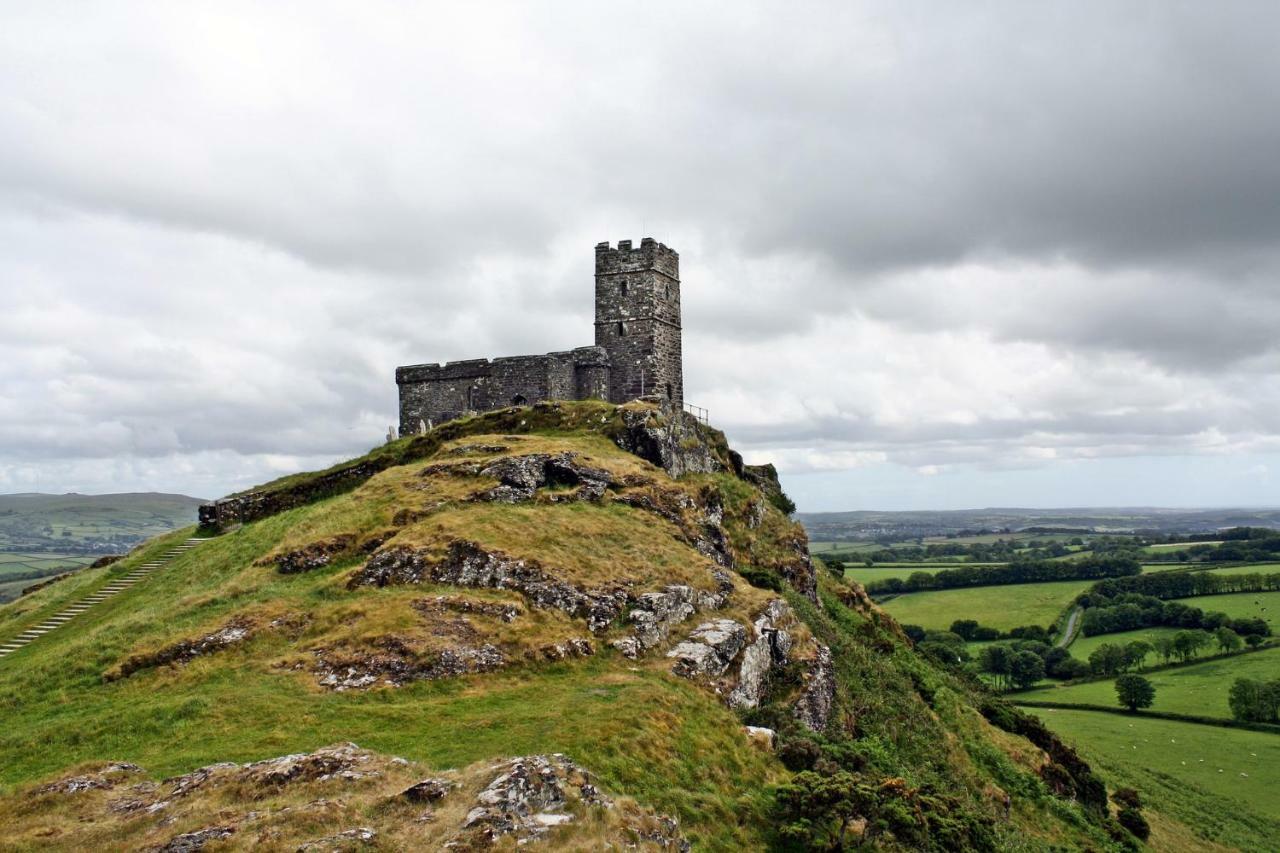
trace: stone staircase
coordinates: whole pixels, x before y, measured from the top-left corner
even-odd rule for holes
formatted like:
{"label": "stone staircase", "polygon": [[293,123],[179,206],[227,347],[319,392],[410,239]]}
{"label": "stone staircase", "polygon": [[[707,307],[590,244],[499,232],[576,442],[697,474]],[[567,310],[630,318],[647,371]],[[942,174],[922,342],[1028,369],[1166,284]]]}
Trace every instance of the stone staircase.
{"label": "stone staircase", "polygon": [[0,645],[0,659],[22,648],[42,636],[64,625],[95,606],[128,589],[171,561],[208,540],[204,538],[189,538],[146,563],[140,565],[127,574],[113,579],[106,585],[87,596],[73,603],[44,621]]}

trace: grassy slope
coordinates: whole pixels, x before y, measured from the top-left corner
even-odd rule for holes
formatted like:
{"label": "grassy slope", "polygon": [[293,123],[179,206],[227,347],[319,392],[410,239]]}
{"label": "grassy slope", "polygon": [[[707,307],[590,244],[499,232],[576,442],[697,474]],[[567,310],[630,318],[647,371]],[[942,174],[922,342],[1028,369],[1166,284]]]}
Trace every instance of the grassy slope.
{"label": "grassy slope", "polygon": [[[1117,715],[1078,711],[1033,709],[1048,725],[1068,739],[1106,778],[1109,785],[1136,787],[1150,807],[1198,831],[1199,836],[1248,851],[1273,849],[1280,830],[1280,736],[1155,719],[1130,719]],[[1206,850],[1202,839],[1183,844],[1168,844],[1164,849]]]}
{"label": "grassy slope", "polygon": [[946,629],[954,620],[963,618],[976,619],[980,624],[1003,630],[1030,624],[1046,626],[1052,624],[1076,596],[1091,585],[1092,581],[1062,581],[1049,583],[982,587],[913,593],[900,596],[885,603],[884,608],[901,623],[920,625],[929,629]]}
{"label": "grassy slope", "polygon": [[1263,618],[1271,626],[1273,633],[1280,633],[1280,591],[1251,593],[1237,593],[1176,599],[1182,603],[1201,608],[1206,612],[1221,612],[1232,618]]}
{"label": "grassy slope", "polygon": [[[1227,700],[1228,690],[1236,678],[1271,680],[1280,677],[1280,647],[1257,652],[1144,674],[1157,689],[1152,711],[1231,718]],[[1021,693],[1019,698],[1088,704],[1114,705],[1116,700],[1113,680],[1104,680]]]}
{"label": "grassy slope", "polygon": [[[656,654],[634,665],[601,644],[597,657],[565,663],[520,665],[488,675],[362,692],[332,693],[319,688],[311,674],[291,669],[311,644],[356,640],[410,627],[408,601],[432,593],[432,587],[345,590],[357,556],[304,575],[282,576],[259,558],[337,532],[365,533],[382,529],[395,509],[432,503],[432,488],[447,492],[453,485],[420,477],[426,462],[390,469],[355,491],[264,519],[200,546],[135,587],[0,662],[0,783],[9,793],[83,761],[130,760],[161,776],[219,761],[259,759],[346,740],[444,769],[513,753],[563,751],[601,776],[603,786],[680,817],[687,834],[706,849],[759,849],[770,836],[769,787],[790,776],[775,757],[747,746],[738,719],[712,692],[671,675],[668,662]],[[1013,821],[998,830],[1008,849],[1036,849],[1051,843],[1098,847],[1101,836],[1082,821],[1076,808],[1048,796],[1034,775],[1036,749],[991,729],[973,710],[964,688],[906,649],[892,632],[834,601],[826,580],[823,610],[788,596],[815,632],[835,649],[842,679],[837,722],[851,734],[870,771],[949,793],[968,808],[997,815],[996,783],[1018,794]],[[655,517],[630,508],[567,505],[547,506],[452,505],[400,534],[425,544],[434,535],[465,535],[544,560],[585,581],[631,576],[647,588],[682,579],[705,559],[688,548],[674,552]],[[266,629],[245,645],[180,666],[145,671],[107,683],[102,677],[125,657],[214,629],[236,614],[262,625],[283,617],[307,617],[300,637]],[[86,571],[0,610],[0,640],[10,637],[189,535],[189,530],[160,537],[114,567]],[[788,522],[773,511],[759,530],[728,524],[734,548],[759,560],[787,547]],[[569,440],[594,463],[666,477],[601,439],[582,435]],[[515,643],[560,636],[574,627],[566,617],[539,610],[511,629]],[[756,494],[752,488],[728,475],[688,477],[687,489],[717,485],[734,515]],[[740,585],[735,611],[769,595]],[[528,439],[541,450],[568,439],[558,433]]]}

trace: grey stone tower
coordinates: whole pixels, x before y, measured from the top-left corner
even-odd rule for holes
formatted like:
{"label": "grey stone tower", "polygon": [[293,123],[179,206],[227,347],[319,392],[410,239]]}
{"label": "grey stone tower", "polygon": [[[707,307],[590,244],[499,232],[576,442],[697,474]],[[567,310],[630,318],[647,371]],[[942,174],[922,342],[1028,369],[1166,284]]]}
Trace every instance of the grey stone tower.
{"label": "grey stone tower", "polygon": [[608,352],[610,364],[609,401],[622,403],[644,396],[658,397],[679,407],[683,405],[682,338],[678,253],[651,238],[644,238],[634,250],[630,240],[619,241],[615,250],[606,241],[597,245],[595,251],[596,300],[595,344]]}

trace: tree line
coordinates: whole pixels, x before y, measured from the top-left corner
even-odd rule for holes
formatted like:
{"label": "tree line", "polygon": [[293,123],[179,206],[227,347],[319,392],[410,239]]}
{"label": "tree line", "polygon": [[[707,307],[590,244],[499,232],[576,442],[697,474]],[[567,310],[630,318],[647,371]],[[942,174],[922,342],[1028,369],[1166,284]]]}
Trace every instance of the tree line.
{"label": "tree line", "polygon": [[1125,593],[1112,598],[1092,594],[1078,601],[1086,608],[1081,619],[1081,630],[1085,637],[1155,627],[1167,627],[1213,631],[1225,627],[1246,638],[1252,637],[1263,638],[1271,635],[1271,629],[1265,620],[1256,617],[1232,618],[1221,612],[1207,612],[1198,607],[1175,601],[1164,601],[1153,596],[1130,593]]}
{"label": "tree line", "polygon": [[1162,599],[1169,599],[1243,592],[1260,592],[1280,590],[1280,573],[1248,573],[1221,575],[1203,571],[1165,571],[1133,576],[1115,577],[1098,582],[1080,597],[1080,605],[1090,607],[1089,600],[1095,596],[1110,598],[1126,593],[1137,593]]}
{"label": "tree line", "polygon": [[1018,560],[1002,566],[982,567],[963,567],[935,572],[913,572],[906,578],[890,578],[869,582],[865,587],[870,594],[879,595],[971,587],[1007,585],[1067,580],[1084,580],[1104,578],[1127,578],[1131,576],[1140,576],[1141,564],[1129,554],[1119,553],[1114,555],[1094,556],[1074,561]]}

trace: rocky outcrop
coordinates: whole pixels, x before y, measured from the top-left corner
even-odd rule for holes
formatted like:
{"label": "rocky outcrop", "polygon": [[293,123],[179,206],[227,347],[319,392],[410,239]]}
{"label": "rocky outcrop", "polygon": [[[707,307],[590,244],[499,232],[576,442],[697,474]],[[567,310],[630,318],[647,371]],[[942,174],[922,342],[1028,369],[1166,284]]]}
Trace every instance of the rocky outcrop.
{"label": "rocky outcrop", "polygon": [[623,587],[601,588],[584,590],[566,582],[557,580],[537,562],[516,559],[496,551],[489,551],[473,542],[459,540],[451,543],[443,557],[429,550],[395,546],[377,553],[348,583],[349,588],[430,582],[467,587],[515,590],[536,607],[557,610],[586,620],[592,633],[602,633],[620,615],[628,600],[628,591]]}
{"label": "rocky outcrop", "polygon": [[456,784],[447,779],[437,778],[429,778],[416,783],[401,793],[400,797],[411,803],[424,804],[434,803],[444,798],[456,788]]}
{"label": "rocky outcrop", "polygon": [[308,842],[297,848],[297,853],[343,853],[367,848],[375,842],[378,834],[374,829],[367,827],[360,827]]}
{"label": "rocky outcrop", "polygon": [[638,598],[626,618],[633,630],[628,636],[614,641],[612,645],[629,658],[636,659],[645,652],[666,641],[671,629],[696,613],[721,608],[726,604],[733,589],[732,580],[724,572],[716,571],[718,590],[714,593],[698,590],[685,585],[671,585],[658,592],[645,593]]}
{"label": "rocky outcrop", "polygon": [[[445,847],[455,849],[490,847],[503,840],[519,846],[547,838],[554,829],[576,823],[584,807],[617,814],[615,802],[600,791],[590,773],[562,754],[527,756],[510,760],[492,768],[497,774],[479,794],[467,815],[462,829]],[[660,815],[628,813],[622,816],[623,826],[633,845],[637,840],[660,849],[687,851],[690,845],[681,837],[675,820]]]}
{"label": "rocky outcrop", "polygon": [[476,496],[477,500],[516,503],[533,499],[538,489],[550,487],[573,487],[572,499],[599,501],[609,487],[622,485],[607,471],[582,464],[575,453],[535,454],[503,458],[480,470],[480,475],[499,480],[498,486]]}
{"label": "rocky outcrop", "polygon": [[437,596],[415,601],[410,605],[425,616],[448,612],[452,612],[498,618],[505,623],[512,623],[524,613],[523,609],[517,604],[505,602],[484,601],[458,596]]}
{"label": "rocky outcrop", "polygon": [[129,776],[143,772],[141,768],[133,764],[122,762],[114,762],[94,771],[61,779],[36,788],[35,794],[76,794],[92,790],[108,790],[128,780]]}
{"label": "rocky outcrop", "polygon": [[682,411],[660,411],[654,408],[619,408],[623,426],[613,437],[618,446],[664,469],[674,478],[689,473],[713,473],[726,469],[716,446],[696,418]]}
{"label": "rocky outcrop", "polygon": [[462,645],[421,656],[393,637],[380,639],[381,650],[373,651],[321,649],[314,652],[316,660],[313,668],[321,686],[339,692],[377,686],[398,687],[414,681],[437,680],[494,671],[508,665],[508,659],[496,646],[487,643],[479,646]]}
{"label": "rocky outcrop", "polygon": [[799,621],[783,599],[773,599],[763,609],[749,628],[731,619],[721,619],[701,624],[683,641],[669,651],[666,657],[674,659],[673,672],[681,676],[709,683],[721,694],[725,694],[727,705],[737,709],[755,708],[767,697],[772,673],[788,665],[794,642],[793,632]]}
{"label": "rocky outcrop", "polygon": [[834,705],[836,684],[832,653],[826,646],[819,645],[816,656],[806,673],[804,691],[794,708],[795,717],[811,731],[820,732],[826,729]]}
{"label": "rocky outcrop", "polygon": [[214,826],[176,836],[165,844],[151,849],[155,853],[195,853],[204,849],[207,844],[214,841],[225,840],[235,834],[236,828],[232,826]]}
{"label": "rocky outcrop", "polygon": [[714,678],[723,674],[746,644],[747,634],[745,627],[732,619],[719,619],[700,625],[682,642],[668,652],[667,657],[676,660],[672,670],[677,674],[689,678]]}
{"label": "rocky outcrop", "polygon": [[792,634],[797,621],[790,607],[781,599],[772,599],[753,623],[754,639],[744,650],[738,666],[737,685],[728,696],[728,703],[731,707],[745,709],[756,708],[767,695],[770,675],[774,670],[787,665],[793,644]]}
{"label": "rocky outcrop", "polygon": [[108,681],[127,677],[141,670],[172,664],[186,664],[195,659],[222,651],[247,641],[253,636],[254,625],[249,619],[234,618],[221,628],[204,636],[175,643],[157,651],[129,657],[106,676]]}

